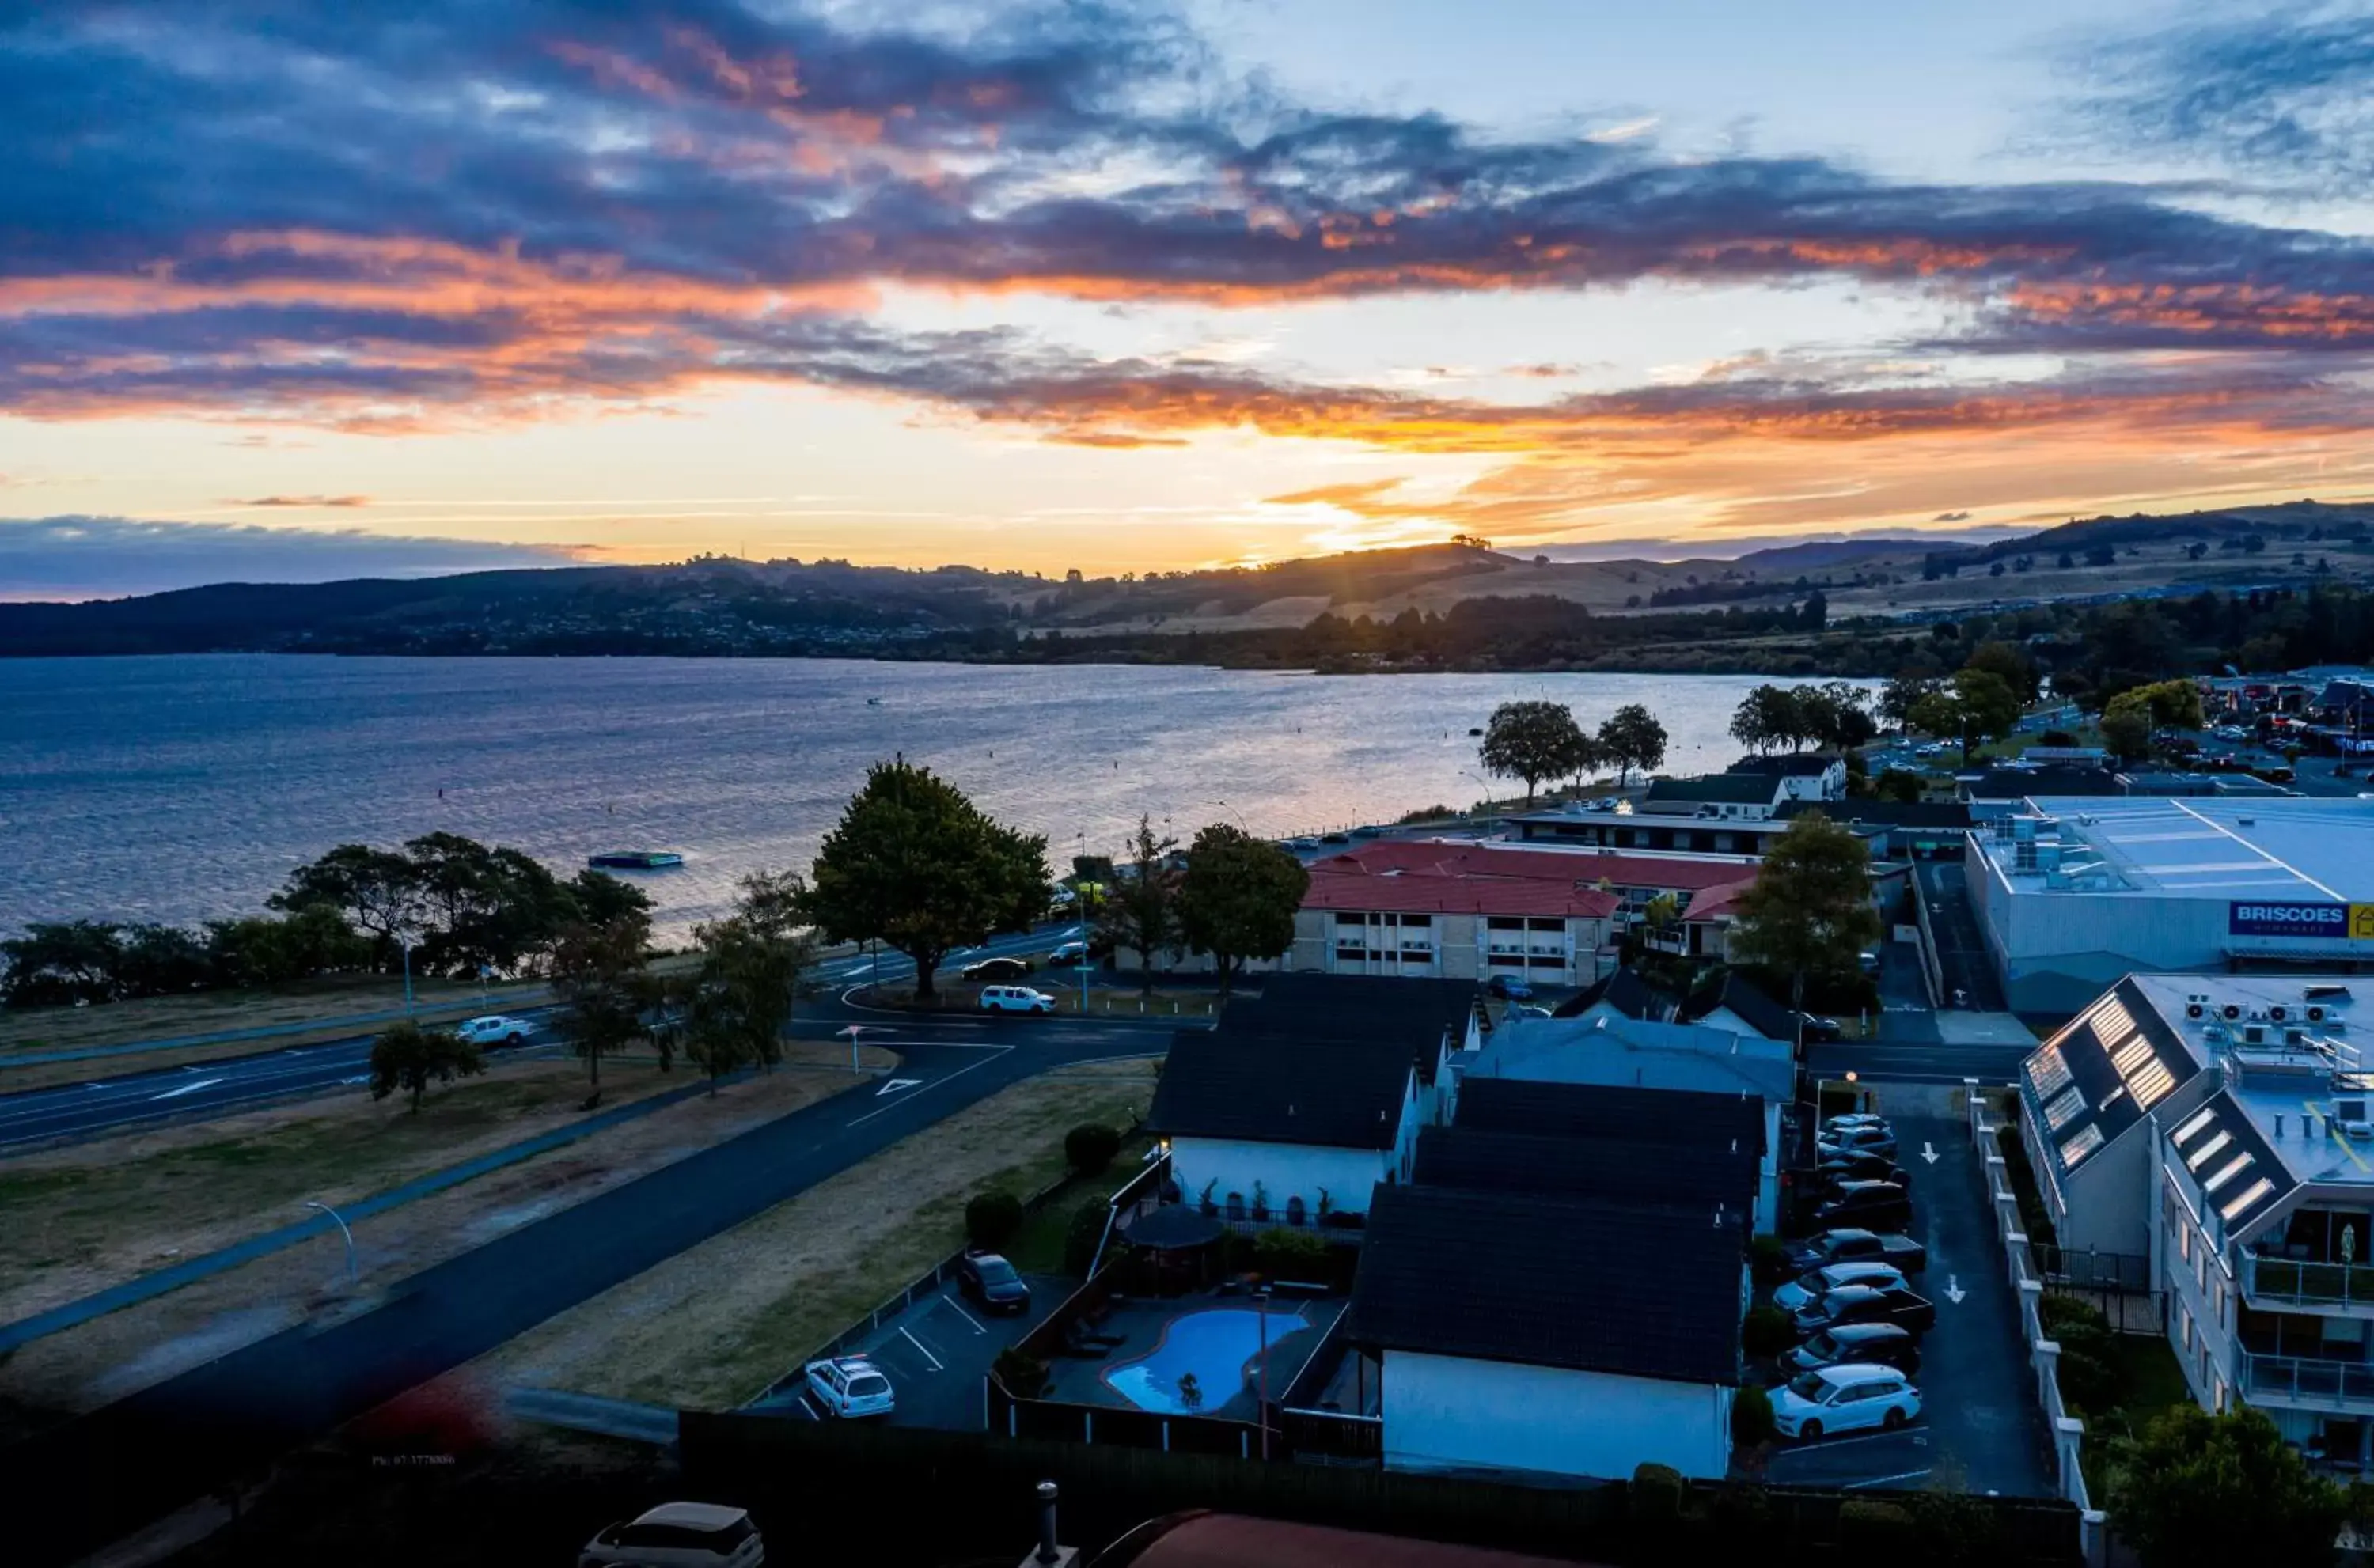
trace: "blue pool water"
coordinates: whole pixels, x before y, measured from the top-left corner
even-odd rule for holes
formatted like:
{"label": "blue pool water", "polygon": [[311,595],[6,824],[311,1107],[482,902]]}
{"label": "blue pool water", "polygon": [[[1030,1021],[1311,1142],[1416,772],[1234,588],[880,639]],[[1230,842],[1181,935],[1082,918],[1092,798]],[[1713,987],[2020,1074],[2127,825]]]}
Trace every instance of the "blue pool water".
{"label": "blue pool water", "polygon": [[[1246,1308],[1216,1308],[1187,1314],[1170,1322],[1158,1345],[1142,1357],[1112,1366],[1102,1375],[1110,1387],[1140,1409],[1172,1414],[1216,1410],[1243,1390],[1248,1367],[1261,1352],[1263,1313]],[[1307,1325],[1299,1311],[1273,1309],[1267,1313],[1267,1339],[1271,1345]],[[1180,1395],[1180,1378],[1192,1373],[1203,1395],[1199,1405],[1191,1407]]]}

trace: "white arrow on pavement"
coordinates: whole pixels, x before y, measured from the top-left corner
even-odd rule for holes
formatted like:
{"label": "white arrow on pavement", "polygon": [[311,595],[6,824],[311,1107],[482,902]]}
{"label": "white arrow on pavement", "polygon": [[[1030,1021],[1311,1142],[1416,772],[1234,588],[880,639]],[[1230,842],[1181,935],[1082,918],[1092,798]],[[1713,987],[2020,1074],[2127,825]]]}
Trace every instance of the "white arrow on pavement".
{"label": "white arrow on pavement", "polygon": [[892,1078],[884,1082],[877,1090],[877,1098],[911,1087],[921,1086],[924,1081],[912,1079]]}
{"label": "white arrow on pavement", "polygon": [[1944,1293],[1949,1301],[1957,1305],[1969,1294],[1958,1286],[1957,1277],[1949,1274],[1947,1287]]}
{"label": "white arrow on pavement", "polygon": [[1925,1141],[1921,1156],[1928,1163],[1933,1165],[1941,1156],[1934,1151],[1933,1142]]}
{"label": "white arrow on pavement", "polygon": [[181,1096],[224,1082],[224,1078],[217,1077],[199,1080],[153,1096],[151,1100],[161,1100]]}

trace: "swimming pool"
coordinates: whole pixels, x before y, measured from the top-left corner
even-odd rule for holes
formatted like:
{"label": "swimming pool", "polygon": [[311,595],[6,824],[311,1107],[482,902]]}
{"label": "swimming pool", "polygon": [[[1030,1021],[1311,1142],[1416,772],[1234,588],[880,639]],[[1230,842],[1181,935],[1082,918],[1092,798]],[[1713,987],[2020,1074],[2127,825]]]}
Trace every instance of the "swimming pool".
{"label": "swimming pool", "polygon": [[[1171,1320],[1155,1347],[1141,1357],[1114,1365],[1102,1375],[1107,1387],[1140,1409],[1170,1414],[1216,1410],[1244,1389],[1248,1369],[1260,1354],[1263,1339],[1262,1313],[1253,1309],[1229,1307],[1195,1311]],[[1266,1339],[1271,1345],[1307,1325],[1299,1309],[1269,1310]],[[1192,1375],[1200,1391],[1200,1402],[1192,1405],[1181,1395],[1181,1378]]]}

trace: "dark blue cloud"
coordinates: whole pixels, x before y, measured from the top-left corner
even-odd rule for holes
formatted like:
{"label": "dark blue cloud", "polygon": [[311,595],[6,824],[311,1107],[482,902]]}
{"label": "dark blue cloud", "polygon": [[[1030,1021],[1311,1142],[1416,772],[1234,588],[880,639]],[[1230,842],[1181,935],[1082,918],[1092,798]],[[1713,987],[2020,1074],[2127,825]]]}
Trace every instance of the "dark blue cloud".
{"label": "dark blue cloud", "polygon": [[498,568],[551,566],[578,558],[577,550],[429,537],[414,537],[219,523],[136,521],[119,517],[61,516],[35,519],[0,519],[0,596],[25,601],[105,598],[158,591],[206,581],[317,582],[364,577],[413,577]]}

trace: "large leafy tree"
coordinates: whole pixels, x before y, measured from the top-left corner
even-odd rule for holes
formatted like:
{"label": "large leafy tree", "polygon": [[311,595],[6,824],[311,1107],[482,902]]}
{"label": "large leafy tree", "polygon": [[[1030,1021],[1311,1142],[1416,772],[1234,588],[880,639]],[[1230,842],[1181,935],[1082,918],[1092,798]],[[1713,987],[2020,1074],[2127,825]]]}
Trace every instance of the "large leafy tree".
{"label": "large leafy tree", "polygon": [[1995,639],[1979,644],[1966,660],[1964,668],[1983,670],[2001,677],[2022,705],[2035,701],[2039,686],[2039,676],[2035,665],[2020,649],[2006,641]]}
{"label": "large leafy tree", "polygon": [[409,1112],[417,1115],[429,1082],[450,1082],[454,1077],[477,1075],[483,1065],[478,1047],[448,1029],[428,1028],[407,1019],[382,1033],[374,1040],[370,1058],[371,1095],[377,1101],[400,1091],[409,1096]]}
{"label": "large leafy tree", "polygon": [[1602,723],[1597,733],[1598,749],[1605,761],[1619,767],[1621,782],[1628,783],[1629,773],[1636,768],[1647,774],[1663,765],[1667,750],[1669,734],[1647,707],[1632,703],[1619,708]]}
{"label": "large leafy tree", "polygon": [[876,765],[817,854],[805,907],[828,941],[879,941],[912,959],[919,999],[934,997],[934,973],[950,950],[985,941],[996,931],[1024,930],[1044,910],[1048,895],[1044,838],[997,824],[976,808],[964,794],[926,769],[900,759]]}
{"label": "large leafy tree", "polygon": [[123,929],[111,922],[87,920],[68,922],[35,922],[27,927],[24,934],[0,942],[0,955],[6,958],[5,997],[11,1006],[65,1005],[104,1002],[119,994],[118,970],[123,956]]}
{"label": "large leafy tree", "polygon": [[404,853],[355,844],[338,846],[313,861],[296,868],[282,890],[268,900],[273,908],[293,912],[318,905],[332,907],[372,941],[375,955],[383,965],[398,943],[419,930],[426,912],[413,861]]}
{"label": "large leafy tree", "polygon": [[693,933],[703,956],[697,971],[672,985],[664,1005],[674,1018],[667,1029],[711,1082],[749,1062],[770,1067],[782,1059],[782,1042],[814,954],[814,938],[798,913],[807,889],[796,873],[761,873],[744,878],[735,912],[723,920],[699,925]]}
{"label": "large leafy tree", "polygon": [[1522,779],[1530,805],[1539,781],[1573,775],[1587,767],[1594,752],[1591,742],[1567,705],[1543,700],[1503,703],[1492,713],[1478,752],[1485,767],[1495,776]]}
{"label": "large leafy tree", "polygon": [[558,1030],[589,1066],[590,1105],[600,1099],[600,1061],[646,1033],[641,1015],[653,992],[647,967],[648,920],[639,916],[623,916],[601,925],[575,922],[562,931],[547,960],[548,978],[558,1003]]}
{"label": "large leafy tree", "polygon": [[1755,880],[1738,899],[1740,917],[1733,938],[1743,956],[1790,975],[1792,1007],[1802,1009],[1807,975],[1837,976],[1854,973],[1860,954],[1880,938],[1883,924],[1874,907],[1866,848],[1852,832],[1816,811],[1797,817],[1767,852]]}
{"label": "large leafy tree", "polygon": [[2147,1568],[2221,1568],[2237,1562],[2295,1564],[2329,1563],[2348,1507],[2346,1495],[2333,1482],[2313,1473],[2264,1414],[2244,1406],[2215,1416],[2188,1403],[2173,1406],[2153,1420],[2139,1441],[2116,1459],[2110,1501],[2119,1537],[2137,1552]]}
{"label": "large leafy tree", "polygon": [[1975,745],[2008,732],[2019,715],[2021,705],[2006,681],[1991,671],[1967,667],[1956,673],[1948,683],[1915,702],[1908,717],[1912,727],[1935,736],[1958,741],[1966,763]]}
{"label": "large leafy tree", "polygon": [[1178,895],[1181,929],[1191,950],[1212,954],[1224,996],[1245,960],[1278,958],[1291,949],[1294,939],[1294,918],[1309,887],[1309,872],[1292,854],[1226,823],[1199,830],[1192,843]]}
{"label": "large leafy tree", "polygon": [[1752,689],[1737,705],[1728,731],[1745,746],[1764,754],[1780,746],[1794,747],[1806,731],[1805,714],[1794,689],[1766,684]]}
{"label": "large leafy tree", "polygon": [[1126,868],[1111,881],[1098,914],[1098,930],[1116,946],[1137,954],[1142,989],[1151,990],[1158,956],[1176,951],[1179,940],[1178,895],[1180,877],[1170,860],[1177,845],[1174,837],[1155,835],[1148,816],[1142,815],[1140,824],[1126,844]]}

